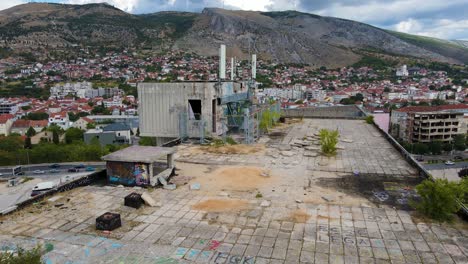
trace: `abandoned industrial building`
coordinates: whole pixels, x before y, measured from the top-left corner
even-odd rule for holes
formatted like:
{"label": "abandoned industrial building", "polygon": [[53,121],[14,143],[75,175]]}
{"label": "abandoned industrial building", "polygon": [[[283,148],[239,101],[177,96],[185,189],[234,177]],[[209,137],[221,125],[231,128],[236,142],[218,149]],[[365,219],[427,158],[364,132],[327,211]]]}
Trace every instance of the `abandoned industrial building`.
{"label": "abandoned industrial building", "polygon": [[259,121],[264,111],[274,111],[279,112],[279,105],[263,104],[254,103],[255,87],[254,81],[256,74],[256,55],[252,56],[251,80],[234,81],[234,60],[231,60],[231,80],[226,80],[225,48],[223,44],[220,50],[220,65],[219,80],[211,82],[154,83],[138,83],[138,93],[140,100],[139,112],[140,120],[140,135],[155,138],[157,145],[162,145],[177,138],[185,139],[196,138],[202,142],[205,138],[225,135],[231,131],[237,132],[245,143],[253,142],[258,137],[259,129]]}

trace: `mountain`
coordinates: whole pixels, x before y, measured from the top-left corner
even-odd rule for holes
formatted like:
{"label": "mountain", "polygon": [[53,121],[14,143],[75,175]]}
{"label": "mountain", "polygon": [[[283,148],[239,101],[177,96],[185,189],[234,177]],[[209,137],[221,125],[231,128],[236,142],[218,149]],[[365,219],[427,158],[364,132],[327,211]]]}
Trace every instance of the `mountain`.
{"label": "mountain", "polygon": [[162,51],[170,49],[180,49],[206,55],[217,55],[218,46],[223,43],[229,47],[228,56],[248,57],[249,52],[258,54],[261,58],[279,62],[305,63],[316,66],[338,67],[355,63],[367,52],[397,56],[413,57],[452,63],[464,64],[468,63],[468,49],[459,43],[411,35],[380,29],[363,23],[331,17],[325,17],[293,11],[275,12],[236,11],[213,8],[207,8],[201,13],[173,12],[163,12],[141,15],[132,15],[106,4],[69,5],[46,3],[28,3],[0,11],[0,44],[18,51],[30,50],[43,51],[55,48],[64,49],[77,45],[88,45],[108,47],[126,47],[131,46]]}
{"label": "mountain", "polygon": [[467,48],[468,48],[468,40],[452,40],[451,42],[462,47]]}

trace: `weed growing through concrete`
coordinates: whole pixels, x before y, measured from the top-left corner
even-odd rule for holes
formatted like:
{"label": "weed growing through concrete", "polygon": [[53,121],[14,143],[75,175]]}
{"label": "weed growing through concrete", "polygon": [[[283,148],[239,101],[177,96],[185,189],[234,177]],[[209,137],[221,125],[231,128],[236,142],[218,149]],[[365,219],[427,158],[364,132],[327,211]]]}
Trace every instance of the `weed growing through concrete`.
{"label": "weed growing through concrete", "polygon": [[322,153],[328,156],[332,156],[336,155],[336,146],[338,142],[339,134],[338,130],[334,130],[322,129],[319,131],[320,141]]}

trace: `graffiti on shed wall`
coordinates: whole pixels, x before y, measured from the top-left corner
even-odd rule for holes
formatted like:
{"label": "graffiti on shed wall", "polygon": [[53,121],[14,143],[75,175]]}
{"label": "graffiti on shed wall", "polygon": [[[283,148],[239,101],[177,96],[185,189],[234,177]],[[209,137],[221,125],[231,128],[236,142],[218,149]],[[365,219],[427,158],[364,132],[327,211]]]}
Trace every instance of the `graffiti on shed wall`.
{"label": "graffiti on shed wall", "polygon": [[147,167],[149,167],[146,164],[142,163],[135,163],[134,174],[136,181],[136,185],[146,185],[150,184],[150,181]]}

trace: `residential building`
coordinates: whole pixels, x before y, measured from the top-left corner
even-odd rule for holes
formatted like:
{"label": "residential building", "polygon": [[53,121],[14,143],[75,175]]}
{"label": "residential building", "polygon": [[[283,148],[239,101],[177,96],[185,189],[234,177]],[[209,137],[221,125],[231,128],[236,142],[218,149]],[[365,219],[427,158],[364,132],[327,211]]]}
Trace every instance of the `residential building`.
{"label": "residential building", "polygon": [[417,142],[426,143],[437,141],[446,142],[452,141],[456,135],[465,135],[467,132],[467,119],[464,115],[468,115],[468,105],[459,104],[457,105],[427,106],[414,106],[397,109],[392,111],[390,122],[391,122],[390,131],[393,136],[404,141],[413,143]]}
{"label": "residential building", "polygon": [[91,119],[87,117],[82,117],[73,123],[72,127],[78,128],[82,130],[87,130],[88,123],[89,124],[94,124],[95,122]]}
{"label": "residential building", "polygon": [[69,119],[68,114],[67,112],[60,112],[58,113],[54,113],[49,115],[49,119],[48,122],[49,126],[52,125],[57,125],[63,129],[66,130],[70,127],[70,123]]}
{"label": "residential building", "polygon": [[14,121],[14,116],[10,114],[0,114],[0,135],[4,135],[7,136],[10,134],[12,125]]}
{"label": "residential building", "polygon": [[8,100],[0,98],[0,114],[12,114],[14,115],[19,110],[18,105],[17,103],[8,101]]}
{"label": "residential building", "polygon": [[124,124],[118,123],[113,123],[101,128],[105,132],[114,132],[118,141],[117,143],[127,144],[131,144],[132,143],[131,138],[131,128],[128,126]]}
{"label": "residential building", "polygon": [[396,72],[396,76],[399,77],[405,77],[409,76],[409,72],[407,68],[407,65],[404,65],[402,66],[398,68],[397,68]]}
{"label": "residential building", "polygon": [[131,136],[130,127],[123,124],[118,123],[114,123],[107,126],[101,129],[91,129],[84,133],[84,140],[86,144],[91,144],[93,139],[96,138],[98,139],[100,144],[104,146],[107,145],[112,145],[131,144]]}
{"label": "residential building", "polygon": [[22,136],[27,134],[26,133],[29,129],[31,127],[35,130],[36,134],[42,131],[48,124],[48,120],[29,120],[19,119],[15,121],[12,123],[11,133],[16,133],[22,135]]}

